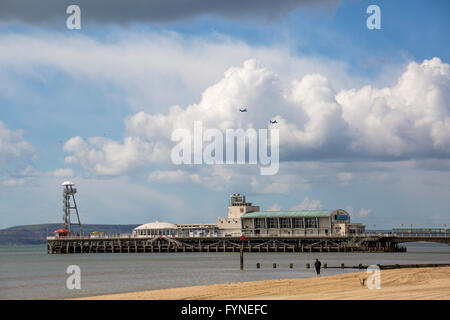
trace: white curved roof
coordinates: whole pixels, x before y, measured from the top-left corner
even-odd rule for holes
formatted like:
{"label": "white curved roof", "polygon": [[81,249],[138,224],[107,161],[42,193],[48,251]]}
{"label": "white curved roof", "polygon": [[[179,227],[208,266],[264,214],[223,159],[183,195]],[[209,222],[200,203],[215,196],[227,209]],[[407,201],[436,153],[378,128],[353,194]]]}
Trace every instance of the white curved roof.
{"label": "white curved roof", "polygon": [[173,224],[165,222],[161,222],[158,221],[154,222],[153,222],[141,225],[135,228],[134,230],[138,230],[157,229],[177,229],[177,226]]}
{"label": "white curved roof", "polygon": [[66,181],[61,184],[63,186],[70,185],[71,186],[76,185],[71,181]]}

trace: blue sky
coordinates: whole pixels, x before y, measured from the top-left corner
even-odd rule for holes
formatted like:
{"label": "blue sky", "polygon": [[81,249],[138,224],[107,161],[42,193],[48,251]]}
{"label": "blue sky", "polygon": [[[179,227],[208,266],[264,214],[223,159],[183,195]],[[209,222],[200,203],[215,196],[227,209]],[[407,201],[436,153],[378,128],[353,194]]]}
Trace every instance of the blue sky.
{"label": "blue sky", "polygon": [[[450,223],[449,177],[450,163],[449,48],[450,8],[448,1],[341,1],[338,5],[314,7],[299,5],[275,18],[249,10],[243,15],[218,10],[165,21],[146,19],[124,21],[113,15],[108,22],[93,21],[94,13],[85,11],[81,4],[82,30],[66,30],[64,11],[54,21],[32,20],[26,12],[14,11],[14,22],[0,15],[0,227],[60,221],[60,182],[70,178],[80,187],[78,196],[82,220],[91,223],[142,223],[158,219],[176,223],[215,222],[217,217],[226,215],[226,204],[229,193],[240,192],[264,209],[319,208],[342,208],[351,211],[353,219],[382,229],[406,224],[438,226]],[[235,125],[262,127],[258,113],[281,118],[280,173],[274,176],[261,177],[254,166],[175,166],[167,161],[172,146],[166,132],[190,121],[193,115],[220,129],[224,120],[236,121],[231,111],[241,104],[253,103],[245,119],[239,118]],[[375,3],[381,8],[381,30],[368,30],[366,8]],[[310,126],[295,117],[299,107],[309,116]],[[244,87],[246,79],[260,79],[260,84],[251,83]],[[169,111],[174,105],[182,110],[175,116]],[[226,76],[225,71],[235,67],[236,75]],[[92,137],[105,139],[97,143]]]}

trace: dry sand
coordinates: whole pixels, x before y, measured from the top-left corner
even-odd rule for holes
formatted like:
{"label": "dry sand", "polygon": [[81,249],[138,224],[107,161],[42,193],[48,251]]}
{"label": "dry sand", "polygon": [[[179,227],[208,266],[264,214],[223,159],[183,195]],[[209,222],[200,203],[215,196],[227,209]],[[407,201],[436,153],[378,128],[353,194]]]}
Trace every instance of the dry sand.
{"label": "dry sand", "polygon": [[386,270],[381,271],[381,288],[369,290],[366,286],[361,286],[360,278],[368,275],[364,273],[350,273],[321,277],[271,280],[235,283],[206,285],[189,287],[156,290],[89,297],[82,299],[98,299],[102,300],[119,299],[135,300],[140,299],[157,300],[161,299],[168,300],[176,300],[185,299],[189,300],[226,299],[274,299],[278,300],[297,299],[313,300],[318,299],[334,300],[341,299],[400,299],[404,300],[419,299],[450,299],[450,267],[439,267],[435,268],[421,268]]}

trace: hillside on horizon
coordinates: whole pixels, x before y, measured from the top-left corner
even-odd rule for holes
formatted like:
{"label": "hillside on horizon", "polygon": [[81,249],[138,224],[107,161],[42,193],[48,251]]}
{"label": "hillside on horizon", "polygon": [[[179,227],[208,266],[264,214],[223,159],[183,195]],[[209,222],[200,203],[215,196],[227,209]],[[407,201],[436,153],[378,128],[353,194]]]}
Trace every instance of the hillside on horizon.
{"label": "hillside on horizon", "polygon": [[[32,244],[46,244],[46,237],[54,235],[54,231],[62,227],[62,223],[49,223],[47,224],[22,225],[6,228],[0,230],[0,245],[9,245]],[[83,233],[90,233],[95,231],[104,232],[108,234],[116,234],[131,233],[132,230],[140,224],[119,225],[105,224],[83,224]]]}

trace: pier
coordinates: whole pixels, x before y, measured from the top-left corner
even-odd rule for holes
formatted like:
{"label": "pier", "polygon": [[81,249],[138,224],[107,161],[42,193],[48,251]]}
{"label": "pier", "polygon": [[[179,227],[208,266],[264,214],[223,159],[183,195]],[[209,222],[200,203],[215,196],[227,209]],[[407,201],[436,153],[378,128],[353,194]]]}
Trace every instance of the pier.
{"label": "pier", "polygon": [[275,237],[246,237],[244,241],[239,237],[167,237],[163,236],[149,237],[117,236],[92,237],[88,236],[47,237],[47,253],[52,254],[98,253],[164,253],[215,252],[234,252],[239,253],[241,249],[245,252],[366,252],[403,252],[407,250],[398,244],[405,242],[422,241],[440,242],[450,244],[450,237],[446,236],[426,237],[428,236],[406,237],[375,235],[370,234],[357,237],[291,237],[287,238]]}
{"label": "pier", "polygon": [[[366,233],[364,224],[350,222],[350,214],[343,209],[327,210],[272,211],[260,211],[260,207],[246,201],[245,195],[232,194],[229,201],[228,217],[218,217],[216,224],[175,224],[158,221],[142,224],[133,229],[130,234],[106,235],[102,232],[94,232],[82,236],[82,228],[74,196],[77,191],[73,182],[65,181],[63,185],[63,228],[56,230],[54,237],[47,237],[47,253],[52,254],[100,253],[145,253],[210,252],[239,252],[241,256],[241,266],[244,252],[403,252],[407,250],[398,244],[414,241],[430,241],[450,244],[450,229],[428,228],[393,229],[396,233]],[[73,227],[78,228],[81,236],[74,232]],[[71,218],[74,209],[77,220]]]}

